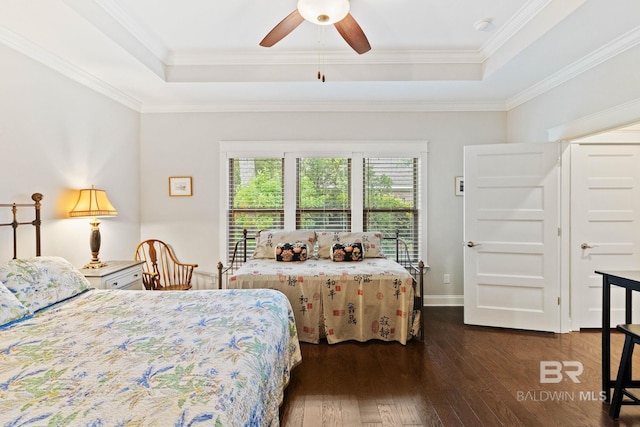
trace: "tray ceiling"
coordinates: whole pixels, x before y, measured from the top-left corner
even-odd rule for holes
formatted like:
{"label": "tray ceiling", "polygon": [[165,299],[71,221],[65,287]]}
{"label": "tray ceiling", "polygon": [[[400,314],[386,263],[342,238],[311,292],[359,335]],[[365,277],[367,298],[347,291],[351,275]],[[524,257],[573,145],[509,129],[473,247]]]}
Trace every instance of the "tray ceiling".
{"label": "tray ceiling", "polygon": [[[238,0],[223,2],[212,0],[3,0],[0,17],[0,42],[140,112],[187,111],[345,111],[508,110],[640,43],[640,3],[636,0],[469,0],[351,0],[351,13],[366,34],[373,49],[359,56],[347,45],[332,26],[322,27],[306,22],[270,49],[258,46],[259,41],[296,6],[295,0]],[[480,20],[491,20],[485,31],[478,31],[474,25]],[[324,84],[316,78],[319,69],[327,76]]]}

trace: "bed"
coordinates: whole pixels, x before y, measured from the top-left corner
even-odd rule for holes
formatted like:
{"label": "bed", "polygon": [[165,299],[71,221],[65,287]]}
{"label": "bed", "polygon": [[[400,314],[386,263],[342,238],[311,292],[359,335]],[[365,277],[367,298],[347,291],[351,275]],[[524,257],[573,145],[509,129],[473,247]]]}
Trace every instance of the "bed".
{"label": "bed", "polygon": [[[230,264],[226,267],[219,263],[219,282],[231,289],[275,289],[285,294],[293,308],[299,340],[310,343],[317,343],[324,338],[331,344],[352,340],[363,342],[371,340],[396,341],[405,344],[412,338],[422,339],[424,317],[422,313],[423,278],[425,266],[421,260],[416,266],[411,262],[405,245],[397,235],[387,239],[387,248],[392,247],[395,253],[387,257],[382,251],[382,235],[374,232],[361,233],[302,230],[293,231],[267,230],[259,232],[252,236],[245,230],[242,239],[235,244]],[[279,258],[278,253],[297,245],[304,257],[296,260],[295,252],[285,260]],[[344,259],[345,253],[358,254],[355,260]]]}
{"label": "bed", "polygon": [[39,249],[36,257],[16,258],[0,264],[0,407],[1,425],[130,425],[145,426],[168,425],[242,425],[279,426],[279,407],[292,370],[301,360],[293,313],[287,298],[280,292],[268,289],[254,290],[199,290],[167,292],[92,289],[80,272],[67,261],[57,256],[40,256]]}

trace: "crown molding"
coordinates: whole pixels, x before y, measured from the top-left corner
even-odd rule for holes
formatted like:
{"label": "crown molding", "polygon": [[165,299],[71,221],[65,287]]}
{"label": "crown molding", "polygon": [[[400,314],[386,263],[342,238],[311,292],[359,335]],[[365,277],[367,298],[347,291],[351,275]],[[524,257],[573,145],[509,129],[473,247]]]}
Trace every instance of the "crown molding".
{"label": "crown molding", "polygon": [[89,73],[27,40],[8,30],[0,26],[0,42],[10,48],[60,73],[73,81],[85,86],[133,110],[140,112],[142,108],[142,102],[129,95],[124,92],[117,89]]}
{"label": "crown molding", "polygon": [[[158,60],[169,66],[188,65],[249,65],[270,63],[289,64],[313,63],[317,61],[318,54],[305,52],[261,52],[240,53],[234,52],[193,52],[171,51],[157,38],[141,27],[141,23],[131,16],[114,0],[96,0],[97,4],[104,10],[130,34],[156,56]],[[482,63],[498,50],[504,43],[510,39],[553,0],[530,0],[512,19],[503,26],[478,50],[438,50],[372,51],[364,56],[354,56],[352,52],[323,52],[323,58],[334,63],[363,63],[367,64],[384,63]]]}
{"label": "crown molding", "polygon": [[485,59],[478,50],[405,50],[371,51],[366,55],[358,56],[351,52],[337,51],[310,52],[306,51],[271,51],[262,50],[248,52],[226,51],[170,52],[165,62],[169,66],[208,66],[231,65],[290,65],[317,64],[320,57],[325,63],[338,64],[357,64],[361,65],[390,64],[481,64]]}
{"label": "crown molding", "polygon": [[352,112],[430,112],[443,111],[447,112],[482,111],[506,111],[505,103],[492,101],[482,102],[384,102],[283,102],[279,103],[267,102],[254,102],[248,103],[230,102],[210,104],[151,104],[145,105],[137,99],[119,90],[72,64],[0,26],[0,42],[13,49],[58,72],[72,80],[89,88],[131,109],[141,113],[175,113],[208,112],[327,112],[335,111]]}
{"label": "crown molding", "polygon": [[506,42],[514,37],[523,27],[543,10],[553,0],[531,0],[526,4],[507,22],[498,28],[492,37],[486,41],[480,49],[481,56],[487,59],[497,52]]}
{"label": "crown molding", "polygon": [[487,59],[484,63],[484,74],[485,80],[505,66],[553,29],[584,4],[588,0],[564,0],[560,1],[538,0],[531,0],[515,16],[515,18],[505,24],[505,32],[485,46],[483,52]]}
{"label": "crown molding", "polygon": [[572,143],[589,144],[604,144],[608,143],[613,144],[637,144],[640,140],[640,129],[635,129],[632,127],[628,128],[617,129],[569,141]]}
{"label": "crown molding", "polygon": [[147,30],[142,27],[141,23],[130,15],[114,0],[96,0],[96,4],[102,8],[106,12],[130,34],[156,57],[162,63],[168,57],[169,52],[161,40],[154,36]]}
{"label": "crown molding", "polygon": [[[385,101],[371,102],[260,102],[219,102],[204,104],[144,104],[138,99],[114,87],[77,66],[27,40],[5,28],[0,27],[0,42],[75,81],[135,111],[152,113],[173,112],[241,112],[290,111],[415,112],[451,111],[509,111],[580,75],[590,69],[640,44],[640,30],[639,26],[545,79],[504,101],[454,102]],[[373,51],[363,56],[357,56],[350,52],[334,51],[322,53],[325,64],[348,65],[375,65],[392,64],[405,66],[439,64],[443,66],[449,64],[459,67],[480,66],[520,29],[550,4],[552,0],[530,0],[507,25],[478,50],[431,50]],[[113,0],[96,0],[96,4],[153,55],[165,66],[177,69],[202,65],[211,66],[294,65],[317,64],[319,54],[304,52],[278,52],[262,50],[247,52],[169,52],[164,45],[146,31]],[[84,0],[64,0],[74,4]],[[165,81],[169,81],[165,72],[161,74]]]}
{"label": "crown molding", "polygon": [[627,102],[577,119],[560,125],[547,130],[548,141],[570,140],[584,137],[638,123],[638,117],[640,117],[640,98]]}
{"label": "crown molding", "polygon": [[541,95],[550,90],[555,88],[589,70],[640,44],[640,26],[639,26],[580,59],[536,84],[510,98],[505,102],[508,110],[513,109],[524,103]]}
{"label": "crown molding", "polygon": [[383,101],[375,102],[323,102],[319,101],[301,102],[264,102],[250,102],[246,103],[230,102],[215,104],[201,104],[145,105],[141,112],[145,114],[160,113],[225,113],[248,112],[414,112],[418,113],[427,112],[506,112],[505,104],[501,102],[390,102]]}
{"label": "crown molding", "polygon": [[[320,55],[316,52],[297,52],[293,51],[277,52],[261,49],[248,52],[226,51],[203,51],[199,52],[177,51],[171,51],[156,37],[141,25],[141,23],[125,11],[116,0],[96,0],[97,5],[110,15],[126,32],[153,53],[157,60],[168,66],[236,65],[289,64],[316,64]],[[372,51],[362,56],[356,55],[352,52],[336,51],[323,51],[322,56],[325,61],[338,64],[403,64],[464,63],[481,64],[487,57],[479,50],[463,49],[461,50],[413,50],[391,51]],[[551,0],[531,0],[531,3],[547,2]],[[80,0],[66,0],[70,1],[82,1]]]}
{"label": "crown molding", "polygon": [[167,55],[167,49],[159,39],[155,37],[139,22],[132,16],[126,13],[116,1],[112,0],[63,0],[67,6],[72,9],[92,26],[125,51],[158,77],[165,79],[165,71],[166,65],[163,60]]}

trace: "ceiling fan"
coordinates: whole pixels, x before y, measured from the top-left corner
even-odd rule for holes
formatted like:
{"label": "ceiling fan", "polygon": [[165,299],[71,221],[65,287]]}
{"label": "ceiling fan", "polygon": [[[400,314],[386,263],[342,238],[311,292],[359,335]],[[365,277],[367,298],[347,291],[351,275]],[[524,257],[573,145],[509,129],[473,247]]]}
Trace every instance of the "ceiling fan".
{"label": "ceiling fan", "polygon": [[356,21],[349,12],[350,8],[349,0],[298,0],[296,9],[287,16],[270,31],[260,43],[260,46],[266,47],[270,47],[277,43],[290,33],[296,28],[305,20],[318,25],[329,25],[333,24],[345,41],[359,54],[363,54],[369,51],[371,47],[364,32]]}

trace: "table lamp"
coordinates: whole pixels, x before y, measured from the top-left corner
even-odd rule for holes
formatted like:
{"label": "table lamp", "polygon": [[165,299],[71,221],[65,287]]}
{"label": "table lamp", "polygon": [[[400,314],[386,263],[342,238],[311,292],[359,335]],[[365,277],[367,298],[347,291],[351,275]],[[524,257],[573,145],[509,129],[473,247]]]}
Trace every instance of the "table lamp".
{"label": "table lamp", "polygon": [[89,223],[92,225],[90,240],[90,247],[92,255],[91,261],[82,268],[100,268],[106,266],[107,262],[101,262],[98,257],[101,243],[101,239],[97,217],[112,216],[117,216],[117,211],[109,200],[105,190],[95,189],[93,185],[90,189],[83,189],[79,190],[78,199],[75,206],[69,213],[71,217],[93,217],[93,221]]}

